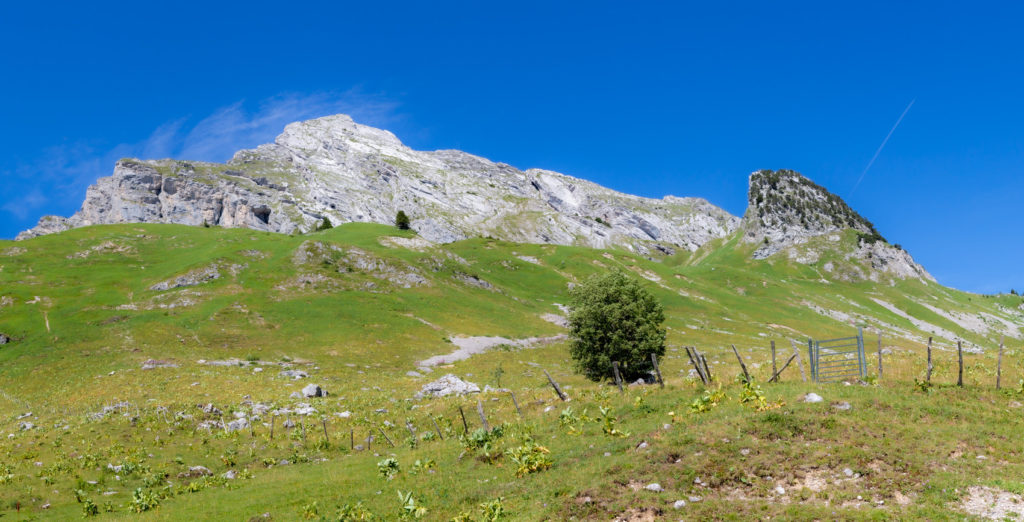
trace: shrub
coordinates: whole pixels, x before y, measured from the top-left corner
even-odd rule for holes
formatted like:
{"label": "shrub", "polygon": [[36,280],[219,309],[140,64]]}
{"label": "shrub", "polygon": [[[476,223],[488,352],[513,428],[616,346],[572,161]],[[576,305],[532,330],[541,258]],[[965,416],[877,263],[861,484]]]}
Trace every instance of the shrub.
{"label": "shrub", "polygon": [[395,222],[396,227],[401,230],[410,230],[410,219],[403,210],[399,210],[396,215]]}
{"label": "shrub", "polygon": [[333,225],[329,219],[329,218],[325,217],[322,223],[320,224],[316,227],[316,231],[321,231],[328,230],[333,228]]}
{"label": "shrub", "polygon": [[577,370],[593,381],[609,380],[613,378],[613,361],[618,361],[623,378],[630,380],[649,376],[652,369],[651,354],[664,355],[666,334],[663,308],[656,298],[636,280],[618,270],[604,275],[593,277],[573,289],[570,296],[573,309],[569,317],[570,352]]}

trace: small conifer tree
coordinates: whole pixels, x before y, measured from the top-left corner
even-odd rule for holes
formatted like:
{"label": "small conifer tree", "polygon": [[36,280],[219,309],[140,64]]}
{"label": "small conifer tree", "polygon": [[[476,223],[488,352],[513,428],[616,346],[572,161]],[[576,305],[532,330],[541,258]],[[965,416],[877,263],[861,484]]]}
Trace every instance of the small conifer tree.
{"label": "small conifer tree", "polygon": [[396,215],[395,222],[396,227],[401,230],[410,230],[410,219],[403,210],[399,210]]}

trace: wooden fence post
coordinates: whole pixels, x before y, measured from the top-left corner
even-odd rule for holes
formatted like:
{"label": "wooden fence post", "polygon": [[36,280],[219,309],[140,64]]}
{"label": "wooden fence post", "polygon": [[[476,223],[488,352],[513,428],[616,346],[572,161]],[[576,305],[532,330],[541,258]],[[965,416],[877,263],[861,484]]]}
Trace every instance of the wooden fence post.
{"label": "wooden fence post", "polygon": [[930,382],[931,377],[933,368],[932,357],[932,337],[929,337],[928,341],[927,352],[927,368],[926,381]]}
{"label": "wooden fence post", "polygon": [[542,370],[547,378],[549,382],[554,389],[558,396],[562,401],[567,401],[568,399],[567,395],[563,392],[559,386],[553,379],[547,371],[548,370]]}
{"label": "wooden fence post", "polygon": [[773,339],[771,342],[772,368],[772,373],[773,377],[777,372],[776,361],[776,347],[775,342]]}
{"label": "wooden fence post", "polygon": [[271,418],[270,433],[270,439],[273,440],[274,436],[274,428],[276,419],[276,415],[272,414]]}
{"label": "wooden fence post", "polygon": [[379,432],[383,435],[385,439],[391,447],[395,447],[394,443],[391,440],[387,435],[382,428],[378,428]]}
{"label": "wooden fence post", "polygon": [[700,360],[696,353],[695,348],[685,347],[688,356],[695,369],[698,373],[698,375],[704,385],[707,386],[708,384],[708,380],[704,373],[704,372],[700,365]]}
{"label": "wooden fence post", "polygon": [[514,394],[514,392],[510,391],[509,392],[509,393],[511,397],[518,414],[518,415],[521,419],[522,415],[522,412],[519,405],[517,400]]}
{"label": "wooden fence post", "polygon": [[326,423],[326,417],[321,419],[322,421],[322,425],[325,438],[325,440],[329,441],[329,437],[327,428]]}
{"label": "wooden fence post", "polygon": [[490,430],[489,425],[485,416],[484,409],[482,403],[480,399],[478,401],[477,410],[481,420],[484,429],[489,432]]}
{"label": "wooden fence post", "polygon": [[433,416],[430,417],[430,418],[434,426],[440,440],[445,440],[439,427],[439,426]]}
{"label": "wooden fence post", "polygon": [[797,356],[797,354],[795,354],[790,356],[790,357],[786,362],[781,369],[774,373],[768,381],[769,383],[777,380],[781,374]]}
{"label": "wooden fence post", "polygon": [[878,362],[878,377],[880,381],[883,376],[882,348],[882,334],[880,331],[878,334],[878,348],[877,352]]}
{"label": "wooden fence post", "polygon": [[801,375],[803,382],[807,381],[806,373],[805,373],[804,369],[800,355],[799,350],[795,342],[791,338],[790,340]]}
{"label": "wooden fence post", "polygon": [[997,373],[996,388],[1000,390],[1001,382],[1001,365],[1003,357],[1004,345],[1004,336],[1001,336],[1000,343],[998,358],[997,369]]}
{"label": "wooden fence post", "polygon": [[703,354],[699,354],[706,374],[708,378],[709,384],[713,378],[711,374],[710,368],[707,362],[706,356]]}
{"label": "wooden fence post", "polygon": [[741,367],[744,376],[747,383],[751,382],[751,379],[744,362],[739,354],[737,349],[734,344],[731,347]]}
{"label": "wooden fence post", "polygon": [[303,418],[300,422],[302,431],[303,445],[305,447],[307,440],[305,424],[304,420]]}
{"label": "wooden fence post", "polygon": [[613,361],[612,364],[615,382],[620,392],[620,394],[625,392],[622,385],[621,375],[619,369],[619,364],[617,361]]}
{"label": "wooden fence post", "polygon": [[664,389],[664,383],[659,368],[656,354],[652,352],[651,355],[651,359],[655,373],[657,379],[661,388]]}
{"label": "wooden fence post", "polygon": [[407,421],[405,425],[406,425],[407,430],[409,431],[412,438],[415,439],[416,437],[415,431],[411,423],[412,422]]}
{"label": "wooden fence post", "polygon": [[350,449],[354,451],[354,428],[350,428]]}
{"label": "wooden fence post", "polygon": [[468,434],[468,426],[464,413],[463,409],[461,405],[458,406],[459,410],[462,422],[463,422],[464,428],[464,434]]}
{"label": "wooden fence post", "polygon": [[963,363],[962,346],[962,342],[959,338],[957,341],[958,358],[959,366],[957,387],[963,387]]}

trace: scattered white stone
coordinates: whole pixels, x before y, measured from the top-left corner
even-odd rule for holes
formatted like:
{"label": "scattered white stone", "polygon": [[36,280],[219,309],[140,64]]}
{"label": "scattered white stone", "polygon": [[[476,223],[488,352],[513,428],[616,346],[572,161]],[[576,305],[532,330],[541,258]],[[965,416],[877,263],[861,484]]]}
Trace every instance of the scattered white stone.
{"label": "scattered white stone", "polygon": [[656,483],[652,483],[645,486],[646,490],[654,492],[660,492],[664,491],[664,490],[660,484]]}
{"label": "scattered white stone", "polygon": [[673,508],[677,510],[682,508],[686,506],[686,501],[684,500],[678,500],[673,503]]}
{"label": "scattered white stone", "polygon": [[819,395],[815,393],[811,392],[804,397],[803,402],[808,403],[819,403],[823,401],[823,398]]}
{"label": "scattered white stone", "polygon": [[778,494],[780,495],[784,495],[785,493],[785,489],[781,486],[777,486],[774,491]]}
{"label": "scattered white stone", "polygon": [[237,478],[237,474],[235,470],[229,470],[223,474],[222,475],[225,479],[232,480],[236,479]]}
{"label": "scattered white stone", "polygon": [[843,471],[844,475],[848,477],[852,477],[854,474],[854,472],[849,468],[844,468]]}
{"label": "scattered white stone", "polygon": [[253,369],[253,373],[260,373],[264,371],[265,370],[261,367],[256,367]]}
{"label": "scattered white stone", "polygon": [[833,409],[841,411],[847,411],[851,409],[852,409],[852,407],[850,403],[845,401],[841,401],[833,405]]}
{"label": "scattered white stone", "polygon": [[352,415],[350,411],[344,411],[342,412],[336,412],[334,415],[340,418],[348,418]]}

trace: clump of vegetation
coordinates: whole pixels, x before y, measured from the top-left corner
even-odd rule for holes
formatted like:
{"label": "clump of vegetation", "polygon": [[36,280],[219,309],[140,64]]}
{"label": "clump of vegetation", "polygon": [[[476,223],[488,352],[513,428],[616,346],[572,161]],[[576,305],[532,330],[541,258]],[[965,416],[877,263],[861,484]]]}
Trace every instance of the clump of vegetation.
{"label": "clump of vegetation", "polygon": [[403,520],[412,519],[421,519],[427,515],[428,511],[426,508],[417,504],[413,496],[411,491],[405,492],[397,491],[400,502],[399,518]]}
{"label": "clump of vegetation", "polygon": [[396,215],[395,222],[395,226],[400,230],[409,230],[411,226],[410,219],[406,213],[402,210],[399,210]]}
{"label": "clump of vegetation", "polygon": [[553,464],[553,460],[549,457],[550,452],[546,447],[538,445],[531,440],[529,440],[521,446],[515,448],[509,449],[506,453],[516,465],[515,473],[517,477],[521,477],[533,473],[549,469]]}
{"label": "clump of vegetation", "polygon": [[352,522],[373,520],[377,518],[370,510],[365,507],[361,501],[359,501],[355,504],[345,504],[339,509],[337,518],[338,522]]}
{"label": "clump of vegetation", "polygon": [[635,279],[628,277],[621,271],[614,271],[607,274],[593,277],[572,289],[570,293],[573,309],[569,317],[570,354],[578,371],[593,381],[607,381],[613,378],[613,361],[619,363],[622,375],[626,380],[648,377],[653,368],[650,355],[664,356],[666,333],[664,326],[664,310],[658,300]]}
{"label": "clump of vegetation", "polygon": [[726,398],[726,393],[721,389],[715,391],[709,390],[705,390],[703,394],[695,399],[690,405],[691,412],[696,413],[707,413],[714,409],[720,402]]}
{"label": "clump of vegetation", "polygon": [[378,474],[387,480],[391,480],[396,474],[400,472],[400,466],[397,460],[393,458],[386,458],[377,463]]}

